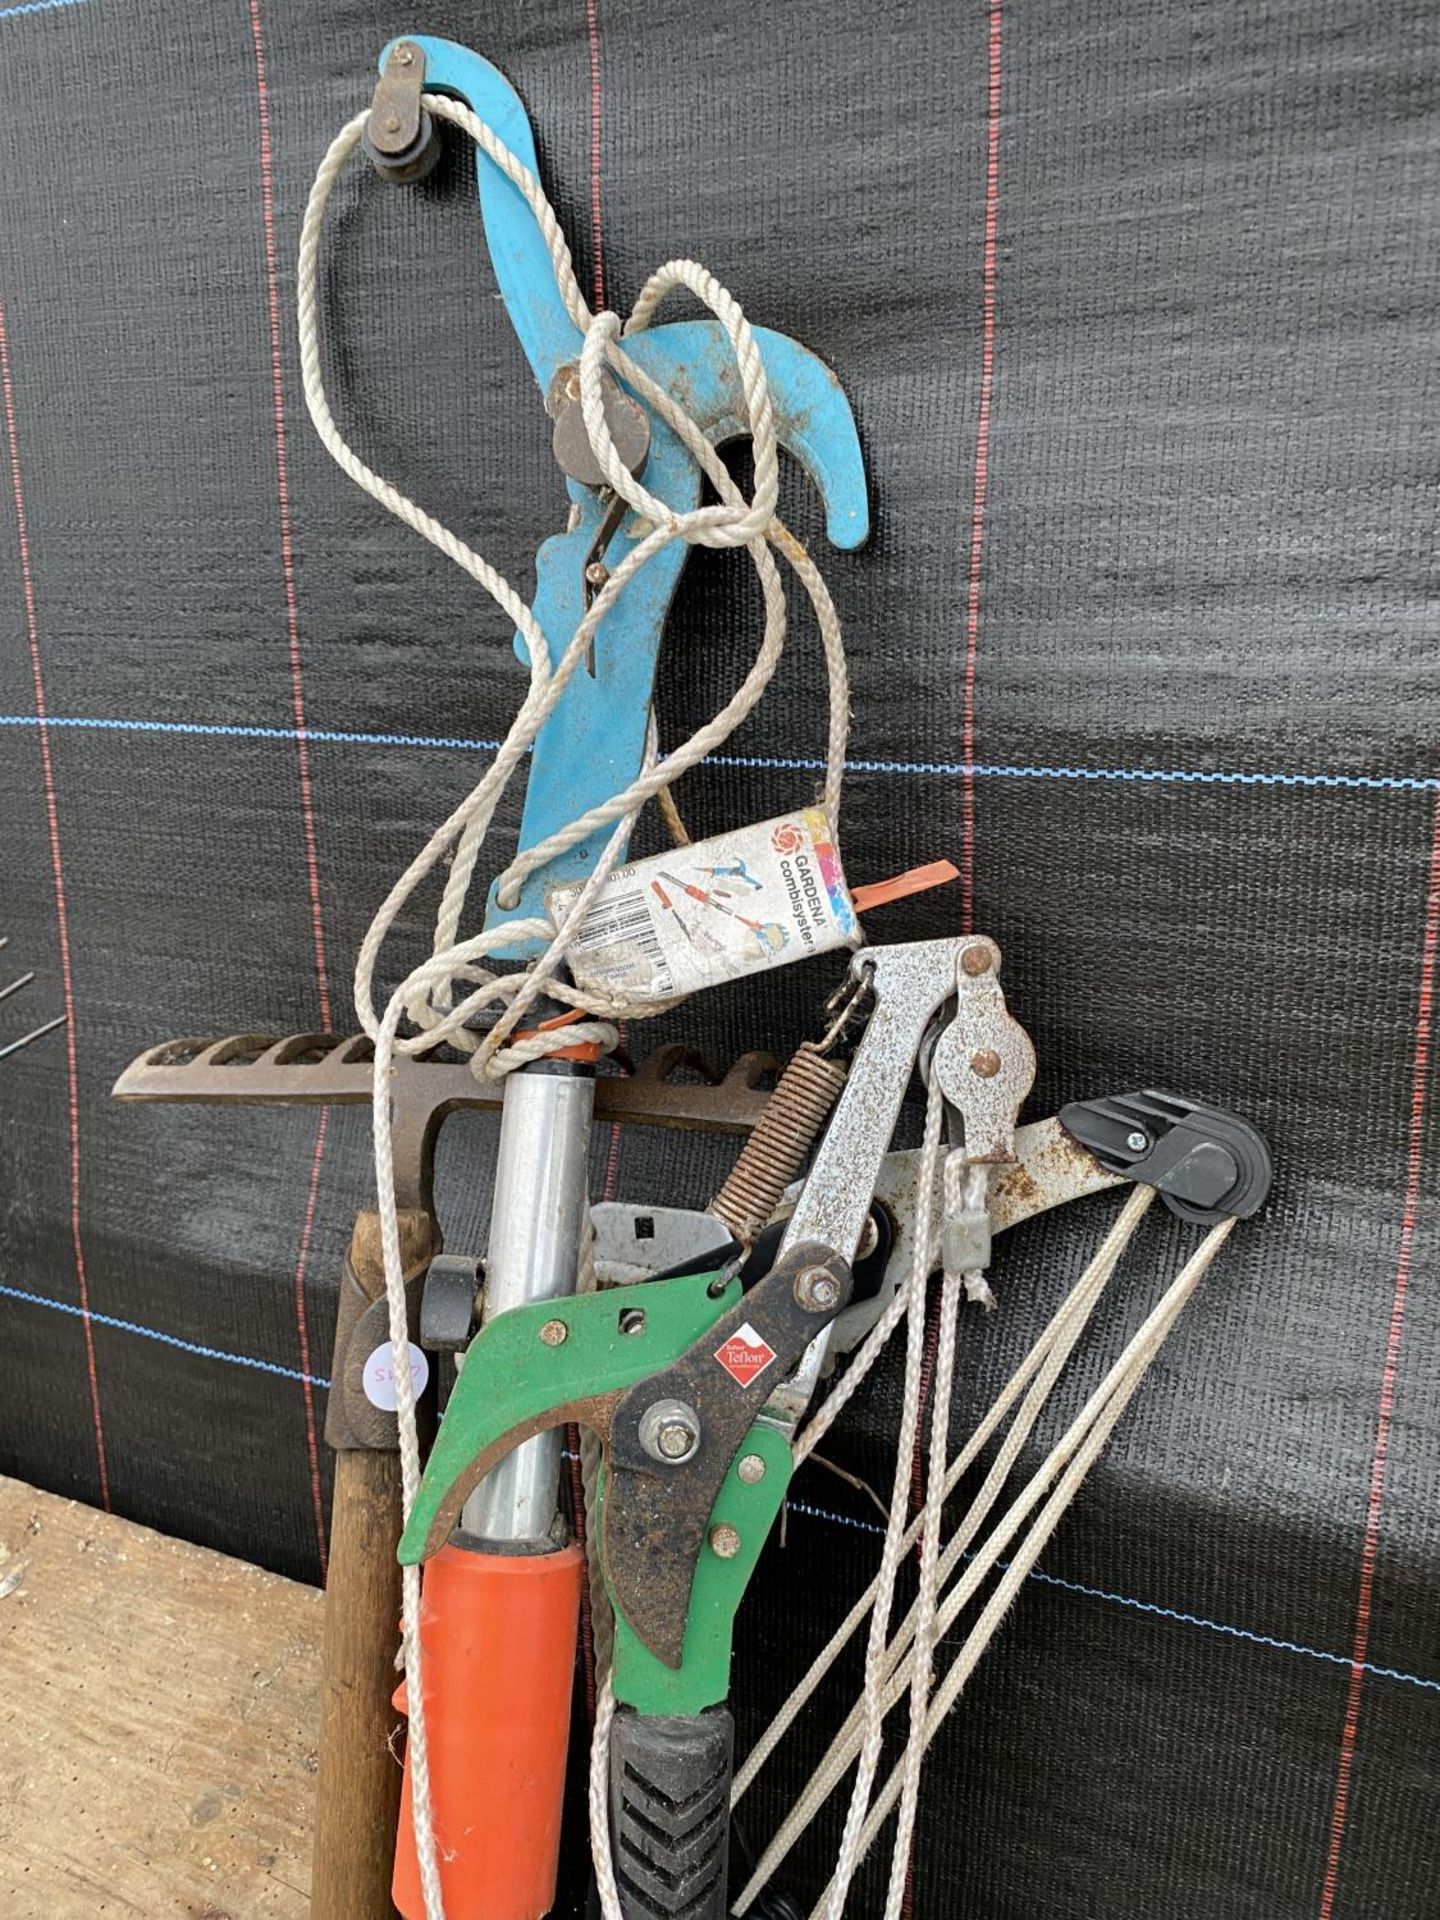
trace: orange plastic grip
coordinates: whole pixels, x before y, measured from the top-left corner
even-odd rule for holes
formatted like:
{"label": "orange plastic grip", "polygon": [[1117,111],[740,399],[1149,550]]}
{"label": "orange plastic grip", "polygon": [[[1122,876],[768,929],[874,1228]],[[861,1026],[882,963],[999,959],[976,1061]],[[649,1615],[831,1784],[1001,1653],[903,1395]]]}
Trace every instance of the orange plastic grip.
{"label": "orange plastic grip", "polygon": [[[530,1038],[537,1034],[551,1031],[587,1018],[584,1009],[576,1008],[540,1022],[536,1027],[519,1029],[512,1037],[518,1040]],[[600,1058],[601,1050],[599,1044],[594,1042],[585,1042],[566,1048],[557,1050],[545,1057],[554,1060],[570,1060],[592,1064]]]}
{"label": "orange plastic grip", "polygon": [[[581,1587],[585,1562],[579,1545],[540,1555],[497,1555],[448,1544],[426,1564],[422,1585],[421,1630],[434,1825],[447,1920],[542,1920],[554,1902]],[[414,1840],[410,1771],[406,1764],[392,1892],[404,1920],[425,1920]]]}
{"label": "orange plastic grip", "polygon": [[851,895],[856,911],[863,914],[873,909],[960,878],[958,869],[949,860],[938,860],[879,882],[852,887]]}

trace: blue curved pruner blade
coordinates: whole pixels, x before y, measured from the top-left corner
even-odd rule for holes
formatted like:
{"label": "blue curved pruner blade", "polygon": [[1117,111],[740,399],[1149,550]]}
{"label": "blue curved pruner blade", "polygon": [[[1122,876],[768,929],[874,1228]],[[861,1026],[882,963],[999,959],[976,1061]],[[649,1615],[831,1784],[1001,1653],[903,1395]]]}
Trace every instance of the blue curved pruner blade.
{"label": "blue curved pruner blade", "polygon": [[[593,673],[576,672],[535,743],[519,843],[529,847],[629,785],[641,770],[659,641],[687,550],[677,541],[643,568],[597,630]],[[757,327],[780,443],[799,458],[825,499],[827,535],[838,548],[857,548],[869,533],[869,514],[862,455],[850,405],[833,373],[810,350],[782,335]],[[478,189],[492,263],[508,312],[543,394],[548,395],[558,372],[577,362],[583,340],[561,300],[546,243],[525,198],[487,156],[477,151]],[[748,432],[733,351],[718,321],[690,320],[656,326],[625,341],[626,352],[683,405],[717,446]],[[557,659],[586,611],[583,571],[606,517],[599,492],[568,481],[578,523],[539,548],[534,614]],[[482,57],[445,39],[407,36],[425,54],[427,90],[456,95],[539,177],[533,135],[520,99],[504,76]],[[680,512],[700,500],[701,474],[674,434],[651,414],[651,446],[643,477],[647,488]],[[608,836],[602,831],[530,877],[511,911],[489,902],[487,925],[543,913],[543,895],[552,886],[585,877]],[[628,515],[604,551],[612,571],[645,531]],[[505,958],[531,958],[539,944],[518,942]]]}

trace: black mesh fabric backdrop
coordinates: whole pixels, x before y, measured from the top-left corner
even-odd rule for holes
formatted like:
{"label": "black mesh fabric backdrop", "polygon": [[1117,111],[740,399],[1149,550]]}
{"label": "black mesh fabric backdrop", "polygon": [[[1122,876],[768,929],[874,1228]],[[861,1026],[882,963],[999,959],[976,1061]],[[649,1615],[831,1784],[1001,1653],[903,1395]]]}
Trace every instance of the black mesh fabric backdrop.
{"label": "black mesh fabric backdrop", "polygon": [[[1440,23],[1429,0],[927,2],[562,0],[393,14],[367,0],[36,1],[0,7],[7,83],[0,193],[6,476],[0,507],[0,788],[5,958],[40,979],[1,1008],[0,1039],[69,1004],[71,1028],[0,1064],[4,1470],[308,1580],[318,1578],[325,1376],[342,1248],[370,1185],[363,1113],[117,1109],[106,1092],[130,1056],[168,1034],[346,1025],[355,947],[384,887],[476,775],[522,692],[503,620],[457,572],[354,491],[313,439],[299,393],[292,261],[317,156],[367,96],[377,48],[395,30],[444,32],[492,56],[521,90],[584,278],[623,310],[651,266],[678,253],[705,259],[759,320],[804,340],[836,368],[857,409],[874,494],[874,541],[828,567],[851,647],[856,718],[842,840],[857,881],[965,849],[965,790],[972,785],[975,920],[1005,947],[1009,993],[1042,1062],[1033,1107],[1150,1082],[1236,1107],[1268,1131],[1279,1173],[1265,1216],[1235,1234],[943,1734],[923,1798],[913,1912],[985,1920],[1417,1920],[1440,1912],[1440,1500],[1432,992],[1438,906],[1434,582]],[[491,281],[464,155],[418,192],[387,192],[358,171],[341,186],[326,283],[337,408],[366,455],[521,580],[564,511],[541,406]],[[808,1468],[741,1621],[742,1742],[875,1566],[877,1516],[844,1482]],[[765,816],[811,791],[824,720],[814,637],[801,621],[774,698],[683,799],[704,828]],[[956,1422],[983,1409],[1099,1238],[1106,1201],[1017,1233],[996,1263],[1001,1312],[963,1324]],[[662,677],[666,737],[713,710],[758,630],[743,562],[696,554],[673,618]],[[813,964],[692,1006],[669,1021],[720,1057],[809,1033],[834,970]],[[1090,1339],[1055,1420],[1079,1404],[1194,1236],[1158,1223]],[[620,1197],[703,1200],[723,1158],[705,1142],[628,1138],[611,1172]],[[445,1134],[440,1192],[451,1246],[482,1242],[493,1122],[471,1117]],[[883,1482],[898,1385],[892,1366],[842,1424],[836,1458]],[[997,86],[992,399],[983,437],[988,110]],[[816,1754],[824,1710],[749,1809],[761,1835]],[[955,930],[954,889],[889,909],[881,938]],[[791,1884],[814,1895],[835,1825],[800,1854]],[[962,730],[974,563],[974,767]],[[786,516],[815,536],[814,503],[792,482]]]}

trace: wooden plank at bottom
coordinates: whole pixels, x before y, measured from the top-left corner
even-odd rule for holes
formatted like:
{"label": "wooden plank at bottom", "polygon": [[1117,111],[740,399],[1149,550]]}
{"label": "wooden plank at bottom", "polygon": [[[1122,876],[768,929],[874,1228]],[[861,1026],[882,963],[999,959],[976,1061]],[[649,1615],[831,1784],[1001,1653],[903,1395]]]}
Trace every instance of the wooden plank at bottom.
{"label": "wooden plank at bottom", "polygon": [[11,1920],[117,1920],[121,1916],[182,1916],[194,1920],[304,1920],[308,1907],[323,1599],[319,1592],[0,1476],[0,1910]]}

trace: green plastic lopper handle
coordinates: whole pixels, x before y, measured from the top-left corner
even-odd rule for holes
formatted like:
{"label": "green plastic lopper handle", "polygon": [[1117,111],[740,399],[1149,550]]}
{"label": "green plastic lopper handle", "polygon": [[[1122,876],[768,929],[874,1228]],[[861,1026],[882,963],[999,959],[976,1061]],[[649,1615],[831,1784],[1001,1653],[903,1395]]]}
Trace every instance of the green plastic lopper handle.
{"label": "green plastic lopper handle", "polygon": [[[625,1390],[674,1364],[741,1296],[739,1282],[709,1272],[525,1305],[497,1316],[472,1341],[450,1398],[400,1543],[398,1557],[403,1564],[419,1564],[443,1544],[474,1481],[523,1439],[575,1416],[578,1402]],[[793,1465],[788,1439],[761,1416],[751,1428],[712,1510],[711,1528],[730,1527],[735,1551],[719,1555],[707,1544],[696,1569],[679,1669],[670,1669],[632,1632],[617,1596],[614,1682],[617,1699],[645,1714],[692,1714],[727,1697],[734,1615],[787,1489]],[[746,1458],[764,1463],[759,1478],[742,1479],[737,1467]],[[604,1484],[602,1476],[598,1522],[603,1528]]]}
{"label": "green plastic lopper handle", "polygon": [[576,1403],[626,1389],[673,1364],[741,1295],[738,1280],[732,1279],[713,1297],[709,1289],[724,1277],[713,1272],[643,1283],[607,1291],[531,1303],[495,1316],[471,1342],[429,1458],[398,1551],[401,1564],[418,1564],[444,1544],[466,1494],[478,1478],[523,1439],[573,1417]]}

